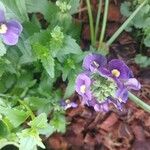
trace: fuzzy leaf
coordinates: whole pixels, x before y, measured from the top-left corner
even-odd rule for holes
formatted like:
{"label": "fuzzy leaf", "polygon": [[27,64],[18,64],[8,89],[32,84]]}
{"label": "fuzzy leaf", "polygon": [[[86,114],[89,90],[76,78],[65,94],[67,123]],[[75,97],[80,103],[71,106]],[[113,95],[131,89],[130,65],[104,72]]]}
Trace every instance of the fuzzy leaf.
{"label": "fuzzy leaf", "polygon": [[9,108],[7,108],[0,106],[0,113],[1,113],[6,116],[9,120],[14,126],[15,127],[17,127],[21,124],[29,117],[29,113],[26,112],[21,110]]}
{"label": "fuzzy leaf", "polygon": [[48,127],[47,126],[47,117],[45,113],[43,113],[41,114],[35,118],[35,119],[28,123],[28,125],[29,125],[33,128],[40,129]]}
{"label": "fuzzy leaf", "polygon": [[20,144],[19,150],[37,150],[37,146],[38,146],[44,149],[45,147],[42,142],[41,138],[39,136],[39,132],[38,134],[37,130],[33,129],[27,129],[23,130],[20,134],[19,132],[18,136],[20,140],[19,142]]}
{"label": "fuzzy leaf", "polygon": [[0,0],[1,4],[0,5],[1,8],[3,4],[4,5],[7,13],[6,12],[6,17],[10,19],[14,19],[14,18],[22,22],[27,21],[28,21],[28,17],[25,3],[25,0]]}
{"label": "fuzzy leaf", "polygon": [[51,78],[54,78],[54,64],[55,66],[54,61],[54,59],[50,53],[49,49],[46,47],[38,43],[37,43],[33,45],[33,48],[36,54],[38,59],[40,59],[43,65],[43,66]]}

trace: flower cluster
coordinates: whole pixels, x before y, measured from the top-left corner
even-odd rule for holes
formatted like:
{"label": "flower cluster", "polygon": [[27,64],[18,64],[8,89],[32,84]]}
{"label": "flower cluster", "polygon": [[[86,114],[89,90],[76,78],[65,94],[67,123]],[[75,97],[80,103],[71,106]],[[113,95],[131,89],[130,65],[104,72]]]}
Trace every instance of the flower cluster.
{"label": "flower cluster", "polygon": [[133,73],[132,72],[124,62],[118,59],[114,59],[108,62],[107,63],[107,59],[103,56],[99,54],[97,54],[91,53],[84,58],[83,64],[84,72],[78,75],[76,81],[76,92],[82,97],[83,103],[93,107],[95,111],[108,111],[109,109],[109,105],[110,103],[114,105],[120,110],[122,109],[122,104],[127,102],[128,97],[128,90],[133,89],[138,91],[141,87],[140,83],[133,77]]}
{"label": "flower cluster", "polygon": [[0,36],[1,36],[4,43],[8,45],[16,45],[18,41],[18,39],[22,31],[22,26],[18,21],[14,20],[6,21],[4,11],[2,10],[0,10]]}

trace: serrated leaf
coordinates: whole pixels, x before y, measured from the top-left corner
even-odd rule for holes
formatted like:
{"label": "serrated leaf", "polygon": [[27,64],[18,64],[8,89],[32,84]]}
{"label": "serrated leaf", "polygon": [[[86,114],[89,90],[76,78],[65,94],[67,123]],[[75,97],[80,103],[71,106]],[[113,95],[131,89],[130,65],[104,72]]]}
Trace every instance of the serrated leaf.
{"label": "serrated leaf", "polygon": [[2,6],[2,4],[4,5],[6,10],[6,14],[5,14],[7,18],[12,19],[16,19],[20,21],[21,22],[28,21],[28,17],[25,3],[25,0],[0,0],[1,4],[0,6]]}
{"label": "serrated leaf", "polygon": [[0,106],[0,113],[4,114],[14,126],[15,127],[17,127],[21,124],[29,117],[29,113],[28,113],[24,111],[19,110],[10,108],[7,108]]}
{"label": "serrated leaf", "polygon": [[69,3],[70,7],[71,5],[70,14],[74,14],[77,13],[78,10],[80,5],[80,0],[70,0]]}
{"label": "serrated leaf", "polygon": [[60,112],[55,112],[53,117],[51,121],[50,120],[50,125],[55,128],[55,130],[58,132],[62,132],[63,134],[66,130],[66,120],[64,116],[65,115],[60,114]]}
{"label": "serrated leaf", "polygon": [[37,43],[33,45],[33,48],[37,56],[37,58],[41,60],[43,66],[51,78],[54,78],[54,64],[55,66],[54,62],[54,58],[50,55],[50,52],[48,48],[38,43]]}
{"label": "serrated leaf", "polygon": [[45,113],[43,113],[38,116],[33,120],[28,123],[28,126],[29,124],[32,128],[39,129],[46,128],[47,126],[47,117]]}
{"label": "serrated leaf", "polygon": [[67,36],[65,38],[63,47],[60,49],[58,54],[57,55],[58,57],[63,55],[72,54],[77,54],[81,53],[81,49],[79,45],[76,43],[75,39],[71,38],[73,37]]}
{"label": "serrated leaf", "polygon": [[20,140],[19,141],[20,145],[19,146],[19,150],[37,150],[37,146],[38,146],[44,149],[45,147],[43,143],[42,142],[41,138],[39,136],[39,132],[38,134],[37,130],[31,129],[27,129],[23,130],[20,134],[19,132],[18,136]]}
{"label": "serrated leaf", "polygon": [[55,66],[54,62],[54,58],[53,57],[49,55],[47,58],[42,58],[41,61],[43,65],[43,66],[51,78],[54,78],[54,64]]}
{"label": "serrated leaf", "polygon": [[5,46],[0,39],[0,57],[6,54],[6,50],[7,51]]}
{"label": "serrated leaf", "polygon": [[124,1],[126,2],[122,3],[120,8],[121,14],[127,17],[131,15],[132,11],[130,11],[130,9],[131,3],[129,2]]}

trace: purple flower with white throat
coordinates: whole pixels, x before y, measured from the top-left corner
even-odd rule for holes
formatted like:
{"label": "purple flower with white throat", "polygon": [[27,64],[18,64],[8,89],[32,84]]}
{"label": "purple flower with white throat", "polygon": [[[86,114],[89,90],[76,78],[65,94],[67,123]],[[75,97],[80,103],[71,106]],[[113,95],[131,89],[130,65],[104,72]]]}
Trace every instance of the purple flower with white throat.
{"label": "purple flower with white throat", "polygon": [[100,70],[100,74],[103,76],[111,78],[115,80],[118,86],[120,86],[120,88],[124,88],[129,90],[131,89],[135,90],[139,90],[141,87],[140,83],[138,82],[136,78],[133,77],[133,74],[130,68],[121,60],[117,59],[114,59],[109,62],[108,63],[107,68],[102,67]]}
{"label": "purple flower with white throat", "polygon": [[76,87],[75,88],[77,93],[82,96],[83,100],[87,101],[85,100],[91,100],[92,97],[90,89],[91,84],[91,80],[89,76],[87,74],[89,73],[82,73],[78,75],[76,81]]}
{"label": "purple flower with white throat", "polygon": [[4,43],[7,45],[16,45],[18,42],[19,37],[23,29],[21,23],[16,20],[14,20],[6,21],[4,11],[2,10],[0,10],[0,34]]}
{"label": "purple flower with white throat", "polygon": [[109,61],[106,68],[104,67],[100,69],[101,75],[102,75],[113,78],[122,79],[128,79],[134,75],[131,74],[133,74],[131,70],[129,68],[124,62],[118,59],[114,59],[110,61]]}
{"label": "purple flower with white throat", "polygon": [[97,71],[100,67],[104,66],[107,62],[107,60],[104,56],[99,54],[95,54],[91,53],[92,54],[88,54],[84,59],[83,64],[83,68],[89,71],[93,72]]}
{"label": "purple flower with white throat", "polygon": [[122,61],[118,59],[114,59],[110,61],[107,64],[106,58],[100,55],[96,54],[90,54],[85,57],[85,58],[83,62],[83,68],[88,72],[80,74],[79,74],[76,80],[76,91],[80,96],[81,94],[83,102],[86,104],[93,107],[95,111],[105,111],[105,112],[109,111],[109,104],[113,104],[117,109],[122,110],[123,103],[127,103],[126,102],[128,98],[128,90],[133,89],[138,91],[141,87],[140,83],[133,77],[133,73],[132,72],[126,64]]}
{"label": "purple flower with white throat", "polygon": [[73,102],[68,99],[66,100],[62,100],[60,101],[60,105],[66,110],[70,108],[76,108],[78,106],[77,103]]}

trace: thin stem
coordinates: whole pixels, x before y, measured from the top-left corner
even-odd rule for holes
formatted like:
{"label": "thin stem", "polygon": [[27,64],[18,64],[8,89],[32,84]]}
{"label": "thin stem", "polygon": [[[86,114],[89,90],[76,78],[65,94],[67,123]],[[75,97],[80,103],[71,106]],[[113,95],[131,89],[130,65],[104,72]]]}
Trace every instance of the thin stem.
{"label": "thin stem", "polygon": [[146,111],[150,113],[150,105],[149,105],[145,103],[140,99],[130,92],[128,92],[129,95],[129,99],[139,106],[140,107],[144,109]]}
{"label": "thin stem", "polygon": [[92,46],[94,46],[95,42],[94,29],[94,25],[92,13],[90,2],[90,0],[86,0],[87,7],[88,11],[89,21],[90,25],[90,29],[91,41]]}
{"label": "thin stem", "polygon": [[99,0],[98,11],[96,20],[95,33],[95,40],[96,40],[98,32],[98,28],[100,20],[101,14],[102,4],[102,0]]}
{"label": "thin stem", "polygon": [[31,117],[32,121],[35,117],[35,116],[31,109],[30,110],[30,106],[29,108],[28,106],[24,101],[20,100],[18,100],[20,104],[22,104],[26,109],[29,113]]}
{"label": "thin stem", "polygon": [[101,35],[100,33],[99,47],[98,49],[100,49],[101,45],[103,42],[106,28],[107,21],[108,11],[109,4],[109,0],[105,0],[105,4],[104,13],[102,26]]}
{"label": "thin stem", "polygon": [[121,33],[127,26],[130,22],[140,10],[146,3],[148,1],[146,0],[144,2],[140,4],[137,8],[131,15],[121,26],[113,35],[107,42],[106,44],[108,45],[108,46],[112,44]]}

